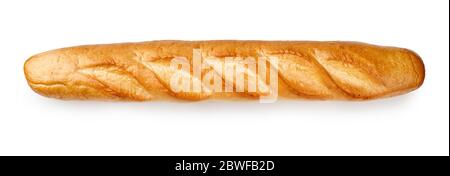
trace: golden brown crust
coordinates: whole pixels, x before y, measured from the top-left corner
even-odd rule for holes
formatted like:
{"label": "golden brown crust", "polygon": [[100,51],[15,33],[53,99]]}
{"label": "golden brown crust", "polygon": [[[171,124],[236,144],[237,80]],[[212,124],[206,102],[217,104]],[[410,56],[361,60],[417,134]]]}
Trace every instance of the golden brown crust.
{"label": "golden brown crust", "polygon": [[[255,99],[263,94],[256,92],[209,92],[205,91],[197,92],[184,92],[176,93],[169,88],[169,75],[174,72],[169,67],[171,59],[175,57],[185,57],[192,63],[193,49],[201,49],[202,57],[215,56],[217,62],[223,62],[225,57],[278,57],[278,97],[288,99],[313,99],[362,100],[379,98],[403,94],[418,88],[422,85],[425,74],[424,64],[419,56],[410,50],[399,48],[378,46],[354,42],[323,42],[301,41],[153,41],[151,42],[80,46],[54,50],[35,55],[28,59],[24,65],[24,72],[29,85],[36,92],[44,96],[65,99],[87,99],[140,101],[151,100],[188,100],[221,99],[231,100],[238,99]],[[191,72],[187,76],[193,77]]]}

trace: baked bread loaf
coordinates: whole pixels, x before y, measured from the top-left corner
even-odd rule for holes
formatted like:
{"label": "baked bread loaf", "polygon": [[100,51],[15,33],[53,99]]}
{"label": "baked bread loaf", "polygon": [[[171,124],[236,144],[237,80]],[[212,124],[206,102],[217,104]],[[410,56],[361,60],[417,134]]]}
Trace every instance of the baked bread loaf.
{"label": "baked bread loaf", "polygon": [[[136,43],[128,43],[80,46],[58,49],[34,55],[24,63],[24,73],[30,87],[36,92],[44,96],[62,99],[83,99],[139,101],[156,100],[202,100],[209,99],[232,100],[254,100],[277,91],[276,96],[280,99],[352,100],[366,100],[403,94],[416,89],[422,85],[425,74],[424,65],[420,57],[412,51],[401,48],[377,46],[363,43],[351,42],[276,41],[156,41]],[[215,63],[221,65],[227,64],[234,68],[246,58],[252,58],[256,62],[267,63],[267,66],[254,68],[248,65],[242,67],[245,85],[237,85],[237,76],[225,78],[222,73],[227,67],[207,67],[203,65],[201,72],[195,73],[193,61],[196,54],[200,56],[202,62]],[[175,73],[179,73],[179,78],[190,80],[189,88],[197,84],[201,89],[185,89],[174,91],[171,80]],[[210,84],[212,80],[203,81],[199,77],[208,75],[213,72],[218,78],[219,87],[230,91],[213,91]],[[181,70],[179,66],[173,67],[174,58],[180,58],[188,63],[188,70]],[[260,72],[262,68],[269,70],[275,70],[277,83],[267,79],[274,73]],[[252,84],[257,84],[258,88],[263,88],[266,92],[249,88]],[[278,62],[271,62],[266,58],[275,58]],[[226,58],[234,58],[228,63]],[[266,80],[258,79],[266,76]]]}

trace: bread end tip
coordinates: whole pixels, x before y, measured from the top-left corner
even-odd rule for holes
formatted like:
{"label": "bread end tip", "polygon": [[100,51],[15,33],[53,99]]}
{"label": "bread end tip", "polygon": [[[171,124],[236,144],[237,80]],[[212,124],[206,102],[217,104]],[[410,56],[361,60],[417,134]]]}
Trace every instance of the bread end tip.
{"label": "bread end tip", "polygon": [[423,61],[420,55],[419,56],[416,52],[407,49],[407,51],[410,57],[411,61],[413,64],[413,68],[416,75],[416,81],[417,79],[416,88],[422,87],[421,86],[423,85],[425,78],[425,66]]}

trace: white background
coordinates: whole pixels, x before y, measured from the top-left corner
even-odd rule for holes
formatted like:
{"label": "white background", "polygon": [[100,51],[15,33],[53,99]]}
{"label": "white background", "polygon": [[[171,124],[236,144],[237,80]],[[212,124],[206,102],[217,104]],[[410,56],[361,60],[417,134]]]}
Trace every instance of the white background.
{"label": "white background", "polygon": [[[385,0],[363,1],[359,0],[325,1],[321,0],[307,1],[250,1],[238,0],[216,1],[131,1],[83,1],[16,0],[0,2],[1,99],[0,126],[0,155],[449,155],[449,0]],[[424,85],[420,89],[399,97],[366,102],[334,102],[320,101],[278,102],[273,104],[208,102],[179,104],[154,102],[138,103],[80,101],[64,101],[42,97],[36,94],[27,86],[22,69],[24,61],[34,54],[52,49],[74,45],[155,40],[160,39],[197,40],[228,39],[287,40],[348,40],[409,48],[420,54],[426,66],[426,77]]]}

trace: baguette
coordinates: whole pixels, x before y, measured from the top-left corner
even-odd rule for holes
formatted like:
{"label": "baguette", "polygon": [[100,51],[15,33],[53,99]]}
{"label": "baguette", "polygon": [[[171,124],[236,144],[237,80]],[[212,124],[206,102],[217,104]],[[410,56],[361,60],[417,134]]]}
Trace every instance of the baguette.
{"label": "baguette", "polygon": [[[276,41],[230,41],[154,41],[148,42],[77,46],[49,51],[32,56],[24,63],[24,73],[29,86],[37,93],[43,96],[64,99],[120,100],[129,101],[180,100],[192,101],[209,99],[230,100],[254,100],[272,94],[276,91],[276,96],[281,99],[336,100],[367,100],[403,94],[419,88],[423,83],[425,75],[424,65],[420,57],[412,51],[403,48],[385,47],[355,42]],[[194,68],[194,59],[196,53],[200,56],[202,62],[225,64],[227,58],[239,58],[228,63],[233,68],[237,68],[237,64],[241,63],[243,58],[253,58],[258,63],[265,58],[274,58],[278,60],[274,63],[265,60],[260,63],[268,63],[267,66],[252,69],[247,65],[242,67],[244,71],[244,85],[237,85],[237,75],[226,78],[221,74],[227,67],[216,67],[212,66],[195,73]],[[176,73],[181,73],[181,79],[189,80],[188,89],[195,85],[201,86],[195,91],[189,89],[175,90],[171,83],[172,76]],[[218,77],[219,89],[211,89],[211,80],[203,81],[200,77],[204,77],[211,72]],[[188,70],[181,70],[171,64],[175,58],[184,58],[188,65]],[[273,73],[262,73],[258,71],[264,69],[276,71]],[[276,73],[275,81],[267,79]],[[250,88],[252,84],[257,84],[257,90]],[[228,88],[233,91],[213,91]],[[266,76],[267,80],[259,79]]]}

